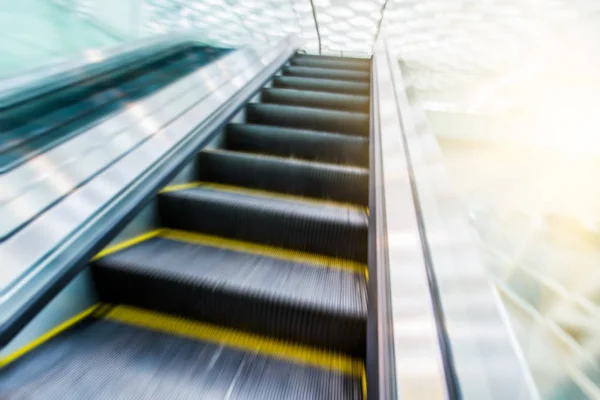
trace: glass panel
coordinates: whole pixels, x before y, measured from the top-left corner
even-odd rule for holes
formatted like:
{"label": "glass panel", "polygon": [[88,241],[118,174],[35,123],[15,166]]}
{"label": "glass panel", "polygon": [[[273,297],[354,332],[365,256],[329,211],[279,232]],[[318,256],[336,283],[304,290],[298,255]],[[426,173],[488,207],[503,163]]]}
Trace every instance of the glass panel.
{"label": "glass panel", "polygon": [[390,0],[387,5],[381,33],[401,56],[399,62],[428,118],[430,127],[437,136],[453,179],[453,185],[464,201],[481,255],[505,305],[533,377],[544,400],[600,398],[600,224],[600,135],[600,118],[596,108],[600,98],[600,79],[598,75],[598,3],[590,1],[444,1],[426,0],[412,1]]}

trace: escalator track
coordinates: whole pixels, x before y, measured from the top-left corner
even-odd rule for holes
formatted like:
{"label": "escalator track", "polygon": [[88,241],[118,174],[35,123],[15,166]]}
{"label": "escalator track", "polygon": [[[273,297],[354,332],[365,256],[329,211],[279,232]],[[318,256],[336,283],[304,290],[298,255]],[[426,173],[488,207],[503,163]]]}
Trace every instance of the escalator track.
{"label": "escalator track", "polygon": [[0,362],[0,398],[5,399],[343,399],[366,398],[365,366],[367,310],[368,159],[369,149],[369,61],[297,54],[260,93],[259,101],[246,104],[244,122],[231,122],[224,128],[219,146],[199,151],[191,179],[171,184],[157,195],[155,211],[159,222],[156,229],[105,249],[89,263],[100,303],[70,321],[37,346]]}

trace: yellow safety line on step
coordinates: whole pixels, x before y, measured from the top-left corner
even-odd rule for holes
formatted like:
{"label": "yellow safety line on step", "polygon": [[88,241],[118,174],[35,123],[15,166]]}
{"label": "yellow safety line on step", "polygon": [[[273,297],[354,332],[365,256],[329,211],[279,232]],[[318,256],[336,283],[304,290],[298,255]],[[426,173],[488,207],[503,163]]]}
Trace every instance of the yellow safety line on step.
{"label": "yellow safety line on step", "polygon": [[279,199],[304,202],[318,205],[342,207],[362,212],[368,215],[368,207],[361,206],[353,203],[339,202],[332,200],[314,198],[296,195],[269,191],[251,188],[214,183],[203,182],[192,182],[178,185],[168,186],[161,190],[161,193],[165,193],[190,189],[199,187],[203,188],[242,194],[261,196]]}
{"label": "yellow safety line on step", "polygon": [[198,187],[203,183],[194,181],[195,182],[190,182],[186,183],[167,186],[163,188],[160,192],[161,193],[166,193],[174,191],[184,190]]}
{"label": "yellow safety line on step", "polygon": [[282,248],[215,236],[192,232],[168,229],[162,229],[158,236],[164,238],[178,241],[215,247],[241,252],[270,257],[284,260],[310,264],[321,267],[342,269],[367,275],[367,265],[362,263],[350,260]]}
{"label": "yellow safety line on step", "polygon": [[155,237],[159,237],[184,242],[203,245],[270,257],[295,262],[311,264],[317,267],[322,267],[342,269],[364,274],[368,280],[368,269],[366,264],[350,260],[333,257],[270,246],[210,235],[192,232],[169,229],[164,228],[151,231],[128,240],[106,248],[97,254],[91,261],[94,261],[113,253],[135,245]]}
{"label": "yellow safety line on step", "polygon": [[100,307],[100,304],[95,304],[78,314],[57,326],[33,341],[17,350],[17,351],[0,360],[0,368],[5,366],[26,354],[38,346],[44,343],[92,314]]}
{"label": "yellow safety line on step", "polygon": [[279,340],[200,322],[123,305],[112,308],[103,318],[110,320],[198,340],[221,344],[225,346],[287,361],[335,371],[360,377],[364,368],[363,361],[338,353],[331,352],[289,342]]}
{"label": "yellow safety line on step", "polygon": [[367,400],[367,386],[366,371],[364,367],[364,365],[361,372],[361,384],[363,396],[363,400]]}
{"label": "yellow safety line on step", "polygon": [[112,253],[119,251],[132,246],[139,243],[150,239],[159,235],[162,230],[161,229],[157,229],[132,238],[128,240],[119,243],[108,247],[99,252],[96,256],[93,257],[91,261],[94,261]]}

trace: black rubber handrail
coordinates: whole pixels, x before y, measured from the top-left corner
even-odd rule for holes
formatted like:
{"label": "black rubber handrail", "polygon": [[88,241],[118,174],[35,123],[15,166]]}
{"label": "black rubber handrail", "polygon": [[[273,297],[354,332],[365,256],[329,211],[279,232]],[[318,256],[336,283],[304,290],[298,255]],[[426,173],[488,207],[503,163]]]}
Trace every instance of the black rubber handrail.
{"label": "black rubber handrail", "polygon": [[122,230],[144,206],[150,202],[157,192],[176,176],[195,156],[197,152],[209,143],[219,131],[262,87],[272,76],[293,54],[294,50],[288,47],[278,57],[261,71],[257,76],[219,108],[197,126],[195,130],[154,164],[149,172],[132,184],[134,191],[121,199],[114,200],[105,206],[105,214],[101,220],[82,228],[77,237],[69,246],[54,258],[55,264],[51,267],[57,271],[51,280],[45,284],[43,288],[30,295],[17,310],[0,327],[0,348],[6,345],[79,273],[85,268],[89,260],[108,244],[116,234]]}

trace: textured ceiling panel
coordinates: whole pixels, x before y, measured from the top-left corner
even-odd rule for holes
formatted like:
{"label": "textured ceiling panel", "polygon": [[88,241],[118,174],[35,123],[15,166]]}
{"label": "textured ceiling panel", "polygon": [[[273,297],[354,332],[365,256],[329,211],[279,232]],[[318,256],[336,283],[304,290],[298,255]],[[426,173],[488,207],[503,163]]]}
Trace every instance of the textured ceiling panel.
{"label": "textured ceiling panel", "polygon": [[[274,40],[289,33],[296,33],[306,40],[306,49],[312,52],[337,53],[361,53],[369,56],[380,25],[382,38],[386,38],[402,55],[405,62],[416,68],[466,72],[503,69],[516,63],[535,46],[548,46],[549,41],[562,38],[565,30],[582,30],[584,26],[594,27],[600,8],[598,0],[312,0],[201,0],[144,0],[146,32],[164,31],[189,27],[198,27],[210,37],[230,43],[244,43],[254,40]],[[82,8],[89,8],[93,0],[78,0]]]}
{"label": "textured ceiling panel", "polygon": [[378,24],[382,14],[382,3],[378,0],[314,0],[314,3],[321,40],[321,48],[323,53],[361,54],[366,55],[370,54],[376,34]]}
{"label": "textured ceiling panel", "polygon": [[[554,97],[566,94],[578,96],[576,87],[588,86],[597,69],[598,44],[593,38],[600,37],[600,1],[595,0],[198,0],[144,0],[143,34],[148,34],[192,27],[198,28],[212,45],[236,46],[259,41],[273,42],[288,34],[296,34],[306,41],[304,48],[307,52],[348,56],[369,57],[376,39],[386,40],[398,57],[417,90],[422,95],[426,109],[470,113],[497,114],[531,105],[544,85],[552,84]],[[82,10],[92,8],[93,0],[78,0]]]}
{"label": "textured ceiling panel", "polygon": [[207,39],[217,45],[228,46],[235,46],[258,41],[265,42],[273,42],[289,34],[296,34],[306,40],[308,49],[318,51],[318,37],[310,3],[305,1],[287,0],[219,0],[188,1],[184,0],[146,0],[144,7],[144,33],[148,34],[188,28],[196,28],[203,33]]}

